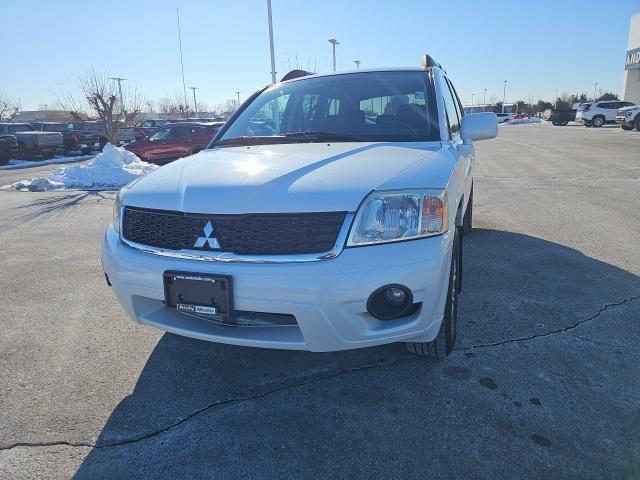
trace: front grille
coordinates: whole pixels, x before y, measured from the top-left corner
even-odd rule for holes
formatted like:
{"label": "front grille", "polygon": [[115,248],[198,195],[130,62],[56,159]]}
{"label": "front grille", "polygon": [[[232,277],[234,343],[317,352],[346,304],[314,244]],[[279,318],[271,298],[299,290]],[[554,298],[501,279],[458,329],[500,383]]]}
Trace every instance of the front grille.
{"label": "front grille", "polygon": [[[210,250],[235,253],[241,255],[273,255],[321,253],[331,250],[335,244],[347,212],[264,214],[219,215],[197,214],[125,207],[123,215],[123,238],[129,241],[148,246],[172,250],[190,249],[195,250]],[[204,230],[210,221],[213,231],[208,234]],[[219,248],[215,247],[214,239],[218,240]]]}

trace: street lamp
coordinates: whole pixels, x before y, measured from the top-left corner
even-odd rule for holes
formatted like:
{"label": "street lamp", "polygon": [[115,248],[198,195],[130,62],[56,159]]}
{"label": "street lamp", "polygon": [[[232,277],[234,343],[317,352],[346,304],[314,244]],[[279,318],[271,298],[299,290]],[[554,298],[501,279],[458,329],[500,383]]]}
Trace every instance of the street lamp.
{"label": "street lamp", "polygon": [[193,86],[187,87],[192,90],[193,94],[194,107],[195,117],[199,119],[198,112],[196,98],[196,94],[195,92],[197,88],[198,87]]}
{"label": "street lamp", "polygon": [[596,89],[598,85],[598,83],[597,81],[594,85],[594,90],[593,99],[595,102],[596,98]]}
{"label": "street lamp", "polygon": [[272,79],[272,83],[276,83],[275,58],[274,53],[274,49],[273,28],[272,15],[271,0],[267,0],[268,16],[268,23],[270,46],[271,73]]}
{"label": "street lamp", "polygon": [[506,112],[505,111],[506,92],[506,90],[507,80],[504,80],[503,96],[502,109],[502,113]]}
{"label": "street lamp", "polygon": [[333,62],[333,72],[336,72],[336,45],[340,43],[334,38],[331,38],[327,40],[332,44]]}
{"label": "street lamp", "polygon": [[471,102],[472,110],[473,112],[474,100],[474,95],[476,94],[472,94],[471,97]]}
{"label": "street lamp", "polygon": [[556,88],[555,95],[554,110],[557,110],[558,96],[558,91]]}
{"label": "street lamp", "polygon": [[237,105],[239,108],[240,102],[240,93],[242,92],[238,91],[235,91],[235,92],[237,96]]}
{"label": "street lamp", "polygon": [[483,102],[483,112],[486,111],[486,94],[487,90],[485,87],[484,91]]}
{"label": "street lamp", "polygon": [[361,61],[359,60],[354,60],[354,62],[356,65],[356,69],[359,70],[359,68]]}

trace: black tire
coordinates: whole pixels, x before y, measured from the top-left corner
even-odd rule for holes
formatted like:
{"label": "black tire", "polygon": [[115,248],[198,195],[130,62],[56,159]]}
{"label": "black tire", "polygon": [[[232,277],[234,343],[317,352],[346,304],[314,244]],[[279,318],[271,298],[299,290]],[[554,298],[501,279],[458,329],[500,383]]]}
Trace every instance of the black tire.
{"label": "black tire", "polygon": [[605,119],[604,117],[600,115],[597,115],[593,117],[591,122],[592,126],[598,128],[602,127],[605,123]]}
{"label": "black tire", "polygon": [[634,128],[633,126],[625,125],[621,125],[622,130],[629,131],[633,130]]}
{"label": "black tire", "polygon": [[553,122],[552,120],[552,123],[554,126],[558,126],[559,124],[559,122],[558,122],[554,120]]}
{"label": "black tire", "polygon": [[457,318],[458,290],[456,287],[458,280],[458,266],[460,262],[461,252],[461,236],[456,228],[454,240],[450,272],[444,316],[440,329],[436,338],[430,342],[407,342],[407,349],[411,352],[419,355],[436,358],[443,358],[449,355],[455,345],[457,329]]}
{"label": "black tire", "polygon": [[640,131],[640,115],[637,115],[634,121],[634,128],[638,131]]}

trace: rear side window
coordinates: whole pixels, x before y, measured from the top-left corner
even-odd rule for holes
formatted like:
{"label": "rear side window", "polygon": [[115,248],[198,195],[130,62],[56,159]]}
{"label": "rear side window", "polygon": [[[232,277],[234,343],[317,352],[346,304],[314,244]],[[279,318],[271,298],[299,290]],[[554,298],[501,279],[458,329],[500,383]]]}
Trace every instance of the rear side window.
{"label": "rear side window", "polygon": [[456,102],[454,99],[448,84],[444,78],[443,78],[441,82],[441,89],[445,105],[446,116],[451,137],[453,137],[460,129],[460,120],[456,106]]}

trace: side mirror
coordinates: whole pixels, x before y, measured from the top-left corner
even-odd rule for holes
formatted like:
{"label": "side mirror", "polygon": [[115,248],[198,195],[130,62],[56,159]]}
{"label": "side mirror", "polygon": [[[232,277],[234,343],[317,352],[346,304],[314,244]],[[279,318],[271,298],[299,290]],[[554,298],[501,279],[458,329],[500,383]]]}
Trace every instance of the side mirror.
{"label": "side mirror", "polygon": [[498,124],[496,114],[492,112],[483,112],[479,113],[473,113],[467,114],[462,117],[461,128],[461,136],[464,142],[467,143],[473,141],[495,138],[498,133]]}

